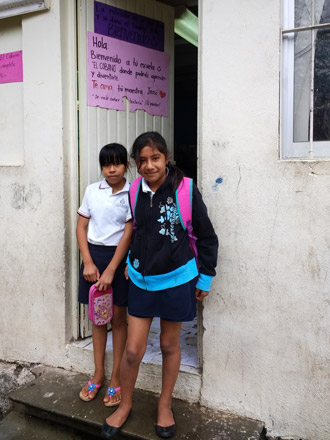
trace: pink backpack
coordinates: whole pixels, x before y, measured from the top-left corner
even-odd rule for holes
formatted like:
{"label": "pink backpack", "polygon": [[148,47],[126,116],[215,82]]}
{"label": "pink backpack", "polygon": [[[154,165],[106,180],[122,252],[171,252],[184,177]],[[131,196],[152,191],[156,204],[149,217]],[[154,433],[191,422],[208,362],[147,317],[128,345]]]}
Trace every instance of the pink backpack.
{"label": "pink backpack", "polygon": [[111,287],[104,291],[99,291],[93,283],[89,291],[89,307],[88,314],[89,320],[93,322],[93,324],[98,325],[102,325],[107,324],[111,321],[113,314],[113,292]]}
{"label": "pink backpack", "polygon": [[[196,243],[197,238],[194,234],[192,224],[192,208],[193,186],[193,179],[184,176],[178,188],[175,193],[176,201],[177,208],[181,224],[184,230],[186,230],[189,238],[190,247],[196,259],[197,267],[199,267],[198,260],[198,255]],[[133,221],[134,223],[134,217],[135,209],[137,201],[137,196],[141,185],[142,179],[141,175],[131,183],[129,192]]]}

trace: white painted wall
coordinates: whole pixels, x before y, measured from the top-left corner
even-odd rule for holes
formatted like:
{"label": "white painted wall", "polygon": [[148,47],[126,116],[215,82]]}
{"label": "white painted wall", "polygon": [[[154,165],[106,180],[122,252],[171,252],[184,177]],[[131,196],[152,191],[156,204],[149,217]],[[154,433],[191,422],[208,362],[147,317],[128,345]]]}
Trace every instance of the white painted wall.
{"label": "white painted wall", "polygon": [[[330,256],[328,235],[330,162],[282,162],[278,160],[279,132],[279,42],[280,16],[279,3],[259,0],[222,2],[213,0],[202,0],[200,4],[200,51],[201,57],[199,183],[220,238],[220,256],[218,274],[204,308],[203,372],[201,399],[205,405],[250,416],[264,421],[270,434],[299,436],[315,440],[328,440],[330,436],[329,418],[330,312],[328,271]],[[0,167],[0,273],[0,311],[1,335],[0,360],[39,362],[55,366],[71,367],[66,344],[77,334],[76,269],[78,259],[74,230],[77,202],[77,161],[75,91],[75,54],[74,0],[52,0],[50,11],[22,16],[21,31],[17,31],[11,51],[23,49],[24,79],[21,92],[23,105],[24,166]],[[6,145],[6,129],[1,125],[0,147],[3,152]]]}
{"label": "white painted wall", "polygon": [[[24,164],[20,166],[1,166],[0,171],[0,223],[1,227],[0,242],[1,249],[0,260],[1,273],[0,280],[0,309],[1,333],[0,358],[4,360],[38,362],[53,365],[66,365],[65,343],[75,335],[75,311],[76,303],[72,302],[70,283],[74,283],[70,264],[74,253],[72,246],[71,218],[67,214],[75,203],[74,187],[78,184],[75,176],[76,162],[76,134],[74,128],[76,112],[72,105],[75,89],[71,81],[75,55],[70,62],[70,44],[66,39],[70,28],[64,19],[61,28],[60,15],[69,16],[72,10],[73,1],[61,2],[61,12],[59,0],[52,0],[50,11],[24,15],[18,18],[19,28],[15,24],[16,34],[12,37],[10,28],[2,34],[3,41],[14,42],[8,51],[23,50],[23,79],[22,87]],[[1,150],[5,150],[10,132],[8,126],[1,126]],[[10,19],[5,19],[0,21],[0,26]],[[74,35],[73,20],[71,26]],[[18,115],[22,108],[17,108]]]}
{"label": "white painted wall", "polygon": [[[200,2],[201,35],[200,44],[201,63],[200,144],[200,185],[220,238],[220,257],[218,273],[212,292],[205,302],[204,319],[202,404],[247,415],[265,421],[269,434],[301,437],[316,440],[328,440],[330,436],[329,411],[330,381],[330,311],[329,266],[330,260],[329,211],[330,162],[282,162],[278,160],[279,132],[280,2],[257,0],[228,2],[204,0]],[[224,181],[216,185],[216,179],[221,177]]]}

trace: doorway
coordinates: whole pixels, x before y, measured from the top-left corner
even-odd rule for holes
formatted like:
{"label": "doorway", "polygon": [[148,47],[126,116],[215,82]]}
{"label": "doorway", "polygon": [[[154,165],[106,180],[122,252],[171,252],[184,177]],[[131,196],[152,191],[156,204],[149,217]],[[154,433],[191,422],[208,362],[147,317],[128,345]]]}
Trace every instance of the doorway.
{"label": "doorway", "polygon": [[[177,166],[183,171],[186,176],[193,178],[195,183],[197,183],[197,103],[198,71],[198,48],[180,36],[175,33],[174,40],[174,125],[173,158]],[[201,319],[201,315],[200,317],[191,322],[183,323],[181,334],[181,369],[190,368],[199,368],[199,359],[201,356],[200,350],[201,344],[199,343],[200,335],[198,323]],[[161,360],[161,355],[159,349],[159,336],[160,332],[159,319],[154,319],[152,324],[149,338],[148,347],[144,360],[146,362],[154,362],[159,363]],[[198,4],[193,6],[185,6],[196,16],[198,16]],[[164,3],[168,3],[173,4],[174,2],[165,0]]]}
{"label": "doorway", "polygon": [[[191,177],[197,184],[197,111],[198,63],[198,48],[182,38],[176,35],[175,38],[175,65],[174,70],[175,74],[174,83],[174,94],[175,98],[174,105],[174,158],[178,167],[182,169],[186,176]],[[197,17],[197,10],[198,6],[193,7],[195,8],[190,8]]]}
{"label": "doorway", "polygon": [[[172,145],[172,157],[187,176],[197,180],[197,48],[177,35],[165,35],[165,50],[171,55],[171,68],[174,73],[171,77],[170,92],[172,101],[167,118],[152,116],[141,110],[135,112],[111,110],[87,106],[87,92],[83,85],[86,81],[87,62],[86,57],[86,35],[93,30],[93,0],[77,0],[78,4],[79,93],[80,101],[79,110],[80,132],[80,180],[81,198],[87,185],[93,181],[97,181],[99,176],[97,161],[98,153],[101,146],[110,141],[117,141],[129,147],[137,135],[148,130],[159,131]],[[200,380],[198,376],[200,349],[200,332],[197,325],[200,317],[193,322],[184,324],[181,337],[183,356],[182,371],[194,374],[189,377],[190,390],[184,390],[182,396],[194,401],[199,394]],[[153,15],[155,19],[164,21],[167,29],[172,29],[176,3],[181,4],[183,2],[167,1],[138,0],[130,3],[130,11],[142,15]],[[145,361],[153,366],[159,364],[159,319],[155,319],[152,326]],[[90,328],[85,307],[81,307],[80,330],[83,341],[79,341],[86,352],[91,351]],[[148,377],[156,375],[154,367],[148,369],[144,367],[145,379],[140,387],[148,390]],[[198,1],[186,1],[188,7],[197,17],[198,11]],[[121,8],[121,4],[114,0],[100,0],[101,2]],[[112,348],[111,335],[109,332],[107,351],[111,358]],[[160,4],[167,4],[166,9],[160,10]],[[111,366],[111,360],[106,363]]]}
{"label": "doorway", "polygon": [[[177,166],[183,171],[186,176],[193,178],[194,182],[197,183],[197,129],[198,117],[197,113],[198,99],[198,48],[176,33],[174,39],[174,143],[173,147],[174,151],[174,160]],[[198,316],[194,321],[187,323],[183,323],[181,334],[181,347],[182,351],[181,362],[181,368],[200,368],[201,350],[202,346],[200,325],[202,318],[200,310],[198,308]],[[195,16],[198,17],[198,1],[194,1],[190,0],[185,2],[185,8]],[[182,10],[182,1],[168,0],[163,2],[174,6],[178,5],[178,11],[174,12],[176,17]],[[157,321],[153,326],[156,336],[159,336],[159,326]],[[150,347],[149,351],[151,355],[154,350]]]}

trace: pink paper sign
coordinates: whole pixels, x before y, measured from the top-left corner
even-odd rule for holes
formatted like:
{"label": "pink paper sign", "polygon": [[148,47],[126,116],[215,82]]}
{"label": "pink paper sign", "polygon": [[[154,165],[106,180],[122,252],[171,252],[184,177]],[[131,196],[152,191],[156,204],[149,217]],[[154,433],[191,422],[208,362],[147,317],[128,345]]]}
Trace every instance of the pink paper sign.
{"label": "pink paper sign", "polygon": [[23,82],[23,72],[22,55],[22,51],[12,52],[8,53],[0,54],[0,84],[2,83]]}
{"label": "pink paper sign", "polygon": [[89,32],[88,37],[88,105],[117,110],[125,110],[123,98],[127,98],[130,104],[130,111],[141,109],[152,115],[163,116],[168,116],[168,90],[169,58],[168,54],[98,34]]}

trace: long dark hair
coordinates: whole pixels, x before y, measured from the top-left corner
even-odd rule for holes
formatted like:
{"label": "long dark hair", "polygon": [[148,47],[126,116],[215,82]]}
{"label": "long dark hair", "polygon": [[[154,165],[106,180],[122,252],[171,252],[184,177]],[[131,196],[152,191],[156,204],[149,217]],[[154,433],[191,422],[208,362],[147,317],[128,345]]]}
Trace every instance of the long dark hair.
{"label": "long dark hair", "polygon": [[99,157],[99,161],[100,167],[107,166],[112,164],[117,165],[123,164],[123,165],[127,166],[128,161],[127,152],[126,148],[122,145],[117,143],[111,143],[106,145],[100,150]]}
{"label": "long dark hair", "polygon": [[[157,132],[147,132],[138,136],[133,143],[131,152],[130,157],[133,158],[137,165],[139,171],[140,157],[140,152],[144,147],[149,146],[156,149],[167,157],[169,157],[169,151],[165,139]],[[169,162],[168,164],[169,172],[170,184],[173,192],[175,192],[184,176],[183,172],[178,168],[174,165]]]}

